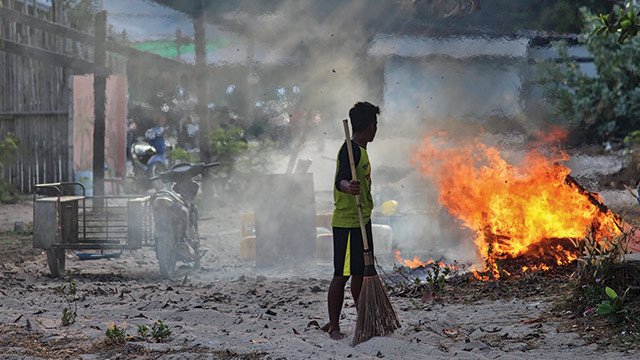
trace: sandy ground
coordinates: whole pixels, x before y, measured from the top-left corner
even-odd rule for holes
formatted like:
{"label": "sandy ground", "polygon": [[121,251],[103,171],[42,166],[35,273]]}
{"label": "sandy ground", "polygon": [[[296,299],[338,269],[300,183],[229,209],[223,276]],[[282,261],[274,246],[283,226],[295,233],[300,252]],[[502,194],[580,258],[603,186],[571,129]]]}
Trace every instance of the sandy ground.
{"label": "sandy ground", "polygon": [[[67,255],[67,268],[71,269],[77,282],[77,320],[69,326],[61,326],[62,310],[66,305],[62,297],[54,292],[55,287],[63,284],[63,280],[50,278],[43,251],[22,245],[15,236],[5,235],[1,238],[0,279],[0,354],[7,359],[42,358],[72,358],[95,359],[117,358],[206,359],[460,359],[593,359],[638,358],[637,350],[623,352],[600,350],[577,332],[565,331],[564,318],[550,315],[555,299],[544,294],[522,297],[508,297],[495,300],[477,298],[467,301],[441,299],[434,303],[424,303],[419,299],[392,296],[392,301],[403,326],[394,336],[373,339],[354,347],[350,346],[350,338],[334,341],[318,328],[327,321],[326,293],[333,270],[328,263],[305,264],[299,268],[256,269],[254,260],[240,260],[240,212],[230,209],[219,209],[200,222],[205,247],[210,248],[199,271],[182,267],[173,281],[160,278],[154,252],[150,248],[124,253],[120,259],[81,261],[70,251]],[[106,322],[127,322],[128,334],[135,335],[138,324],[150,326],[158,319],[163,320],[172,331],[169,342],[160,343],[135,337],[123,344],[117,345],[105,342]],[[31,215],[29,204],[0,206],[3,230],[20,213],[28,223]],[[356,312],[351,295],[347,292],[342,327],[344,332],[353,335]]]}
{"label": "sandy ground", "polygon": [[9,231],[14,229],[15,222],[21,221],[25,224],[32,222],[33,216],[33,209],[31,201],[25,201],[24,203],[12,204],[0,204],[0,232]]}

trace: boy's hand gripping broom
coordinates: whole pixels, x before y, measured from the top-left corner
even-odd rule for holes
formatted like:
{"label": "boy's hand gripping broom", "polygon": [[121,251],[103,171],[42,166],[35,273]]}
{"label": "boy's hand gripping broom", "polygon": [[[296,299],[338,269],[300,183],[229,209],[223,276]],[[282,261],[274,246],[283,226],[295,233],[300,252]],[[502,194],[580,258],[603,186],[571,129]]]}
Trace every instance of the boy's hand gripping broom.
{"label": "boy's hand gripping broom", "polygon": [[[372,252],[369,248],[366,229],[364,222],[360,198],[359,195],[355,195],[358,211],[364,249],[364,262],[365,266],[362,286],[358,301],[356,305],[357,309],[357,319],[355,333],[352,342],[353,346],[377,336],[383,336],[394,332],[400,325],[398,318],[390,302],[389,298],[375,269]],[[346,118],[343,122],[350,165],[352,175],[352,179],[357,179],[350,134]]]}

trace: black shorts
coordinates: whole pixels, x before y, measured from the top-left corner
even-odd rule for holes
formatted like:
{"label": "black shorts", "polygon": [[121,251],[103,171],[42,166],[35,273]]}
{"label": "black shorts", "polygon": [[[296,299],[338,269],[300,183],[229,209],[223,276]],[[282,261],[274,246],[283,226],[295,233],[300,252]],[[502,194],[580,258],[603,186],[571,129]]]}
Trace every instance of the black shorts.
{"label": "black shorts", "polygon": [[[334,276],[339,276],[364,275],[364,254],[363,244],[360,227],[354,228],[347,228],[333,227],[334,263]],[[365,225],[369,247],[373,255],[373,246],[371,222]]]}

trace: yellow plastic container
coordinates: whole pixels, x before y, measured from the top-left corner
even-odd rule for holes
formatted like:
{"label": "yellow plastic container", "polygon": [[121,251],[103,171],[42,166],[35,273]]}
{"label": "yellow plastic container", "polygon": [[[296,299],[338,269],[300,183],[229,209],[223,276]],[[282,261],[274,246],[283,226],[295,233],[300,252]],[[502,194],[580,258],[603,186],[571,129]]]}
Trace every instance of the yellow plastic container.
{"label": "yellow plastic container", "polygon": [[[321,213],[316,215],[316,225],[318,229],[316,241],[316,258],[319,260],[331,260],[333,256],[333,236],[331,232],[331,223],[332,213]],[[252,260],[256,258],[256,246],[255,223],[254,213],[250,212],[243,214],[241,229],[242,236],[240,244],[240,258],[244,260]],[[378,244],[380,243],[379,247],[382,253],[390,252],[391,242],[390,226],[378,226],[374,224],[373,229],[376,252],[378,249]]]}
{"label": "yellow plastic container", "polygon": [[253,212],[245,213],[242,217],[241,230],[242,236],[240,244],[240,255],[241,259],[247,260],[256,259],[256,247],[255,224],[255,218]]}
{"label": "yellow plastic container", "polygon": [[393,234],[391,226],[380,224],[372,224],[372,231],[374,246],[374,252],[377,254],[389,254],[392,252],[392,248]]}
{"label": "yellow plastic container", "polygon": [[242,238],[240,244],[240,255],[241,259],[246,260],[256,259],[256,236],[248,236]]}
{"label": "yellow plastic container", "polygon": [[333,235],[330,233],[326,234],[318,234],[316,241],[316,258],[320,260],[328,260],[332,258],[333,254]]}

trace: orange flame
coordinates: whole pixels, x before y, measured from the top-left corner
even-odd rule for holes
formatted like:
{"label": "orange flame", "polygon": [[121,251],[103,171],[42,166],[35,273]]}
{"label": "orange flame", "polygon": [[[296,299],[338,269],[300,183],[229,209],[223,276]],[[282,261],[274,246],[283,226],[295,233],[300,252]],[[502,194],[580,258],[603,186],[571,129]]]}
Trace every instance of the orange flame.
{"label": "orange flame", "polygon": [[522,266],[522,271],[523,273],[529,271],[529,272],[538,271],[545,271],[549,270],[549,266],[548,266],[544,264],[539,264],[537,265],[532,265],[531,267],[527,266]]}
{"label": "orange flame", "polygon": [[[432,258],[425,262],[422,262],[418,256],[414,256],[413,260],[407,260],[403,259],[400,255],[400,251],[394,248],[396,260],[402,264],[412,269],[418,267],[436,263]],[[447,267],[453,270],[459,270],[458,266],[445,264],[443,260],[441,260],[438,263],[439,267]]]}
{"label": "orange flame", "polygon": [[[556,129],[552,134],[541,140],[536,149],[530,150],[518,164],[509,164],[498,149],[486,146],[479,139],[460,141],[449,138],[442,132],[429,134],[414,150],[411,162],[421,173],[435,184],[439,191],[439,201],[450,213],[476,234],[474,241],[480,253],[485,257],[487,270],[496,278],[502,273],[507,275],[496,260],[522,255],[544,239],[583,238],[589,226],[599,238],[620,234],[618,219],[609,210],[605,213],[589,199],[588,194],[566,181],[571,169],[558,163],[569,159],[567,154],[556,149],[545,149],[540,144],[548,144],[562,138],[563,133]],[[561,247],[547,250],[556,256],[558,265],[567,264],[577,258],[577,249],[566,250]],[[530,268],[545,268],[540,264],[531,264]],[[540,256],[548,252],[540,248]]]}

